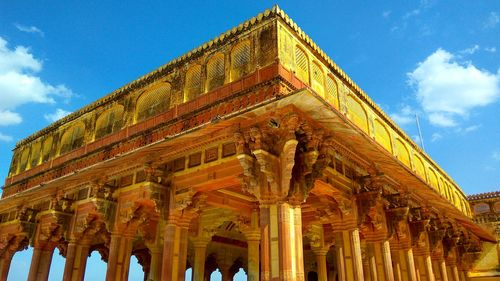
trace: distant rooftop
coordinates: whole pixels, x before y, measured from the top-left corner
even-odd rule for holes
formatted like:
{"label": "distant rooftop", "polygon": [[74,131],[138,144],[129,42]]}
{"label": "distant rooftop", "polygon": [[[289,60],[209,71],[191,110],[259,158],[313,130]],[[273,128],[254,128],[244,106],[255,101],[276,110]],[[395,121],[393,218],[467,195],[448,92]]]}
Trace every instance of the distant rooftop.
{"label": "distant rooftop", "polygon": [[500,190],[498,191],[497,191],[482,193],[469,195],[468,198],[469,201],[478,200],[488,199],[495,198],[500,198]]}

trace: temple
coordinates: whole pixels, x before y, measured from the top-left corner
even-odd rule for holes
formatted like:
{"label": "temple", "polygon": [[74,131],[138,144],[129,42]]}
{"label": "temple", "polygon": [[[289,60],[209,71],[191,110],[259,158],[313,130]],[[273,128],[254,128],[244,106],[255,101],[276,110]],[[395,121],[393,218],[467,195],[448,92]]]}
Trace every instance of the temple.
{"label": "temple", "polygon": [[276,5],[180,57],[128,84],[17,143],[0,202],[0,281],[6,281],[13,254],[28,247],[34,247],[28,280],[47,281],[53,252],[57,247],[65,259],[64,280],[84,280],[87,256],[97,250],[107,263],[106,281],[127,280],[131,255],[135,255],[144,269],[144,280],[184,281],[186,270],[191,267],[194,281],[205,281],[217,267],[224,281],[232,280],[237,269],[244,268],[248,280],[331,281],[464,281],[474,277],[475,263],[482,254],[485,243],[497,243],[494,235],[474,222],[468,198],[455,182],[426,154]]}

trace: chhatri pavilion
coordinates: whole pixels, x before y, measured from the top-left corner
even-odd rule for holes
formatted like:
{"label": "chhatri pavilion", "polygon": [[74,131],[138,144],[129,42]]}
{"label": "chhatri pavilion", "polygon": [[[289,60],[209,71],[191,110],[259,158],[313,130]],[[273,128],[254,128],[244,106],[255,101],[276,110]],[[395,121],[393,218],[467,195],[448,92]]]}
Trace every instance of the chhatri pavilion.
{"label": "chhatri pavilion", "polygon": [[144,280],[184,281],[186,270],[191,267],[194,281],[205,281],[218,268],[224,281],[229,281],[241,267],[249,280],[326,281],[468,281],[485,244],[497,243],[495,236],[475,223],[467,197],[457,184],[400,128],[279,8],[275,6],[178,58],[124,86],[17,143],[0,202],[0,281],[6,281],[13,255],[30,246],[33,250],[28,281],[47,281],[55,248],[65,257],[64,280],[84,280],[87,257],[96,250],[107,263],[106,281],[127,280],[131,256],[135,256],[144,270]]}

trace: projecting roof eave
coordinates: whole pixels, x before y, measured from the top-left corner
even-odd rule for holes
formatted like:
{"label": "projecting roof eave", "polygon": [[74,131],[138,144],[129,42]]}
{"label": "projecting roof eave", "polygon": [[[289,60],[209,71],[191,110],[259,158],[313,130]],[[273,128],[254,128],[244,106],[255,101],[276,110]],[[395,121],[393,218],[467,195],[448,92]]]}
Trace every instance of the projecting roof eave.
{"label": "projecting roof eave", "polygon": [[359,153],[364,159],[371,159],[377,166],[381,172],[389,176],[401,184],[400,189],[406,190],[410,193],[412,198],[419,202],[424,206],[436,211],[440,215],[457,219],[461,224],[483,240],[488,241],[496,241],[494,236],[477,225],[430,186],[413,171],[408,168],[395,157],[337,110],[328,103],[311,89],[305,88],[276,101],[276,107],[281,108],[292,104],[306,114],[311,118],[326,128],[333,132],[333,136],[354,152]]}

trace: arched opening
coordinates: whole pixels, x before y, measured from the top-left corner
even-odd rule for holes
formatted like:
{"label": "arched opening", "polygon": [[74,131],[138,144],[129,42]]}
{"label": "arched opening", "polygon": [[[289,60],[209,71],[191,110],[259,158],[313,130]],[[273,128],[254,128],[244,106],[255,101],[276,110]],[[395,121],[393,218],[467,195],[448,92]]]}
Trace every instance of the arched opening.
{"label": "arched opening", "polygon": [[142,264],[141,263],[138,259],[136,255],[132,255],[130,259],[129,272],[128,280],[147,280],[147,276],[146,276],[145,272],[150,271],[140,265]]}
{"label": "arched opening", "polygon": [[313,271],[309,271],[307,275],[307,281],[318,281],[318,277],[317,273]]}
{"label": "arched opening", "polygon": [[185,281],[191,281],[192,279],[192,268],[190,267],[186,269],[185,274]]}
{"label": "arched opening", "polygon": [[113,133],[121,129],[123,121],[123,114],[124,110],[122,105],[116,105],[112,108],[107,110],[100,114],[96,122],[95,129],[95,140],[105,136]]}
{"label": "arched opening", "polygon": [[107,268],[107,255],[103,255],[103,251],[96,250],[91,252],[89,257],[88,257],[86,266],[85,271],[84,280],[93,280],[98,281],[105,280]]}
{"label": "arched opening", "polygon": [[233,281],[246,281],[247,279],[248,278],[246,273],[243,268],[239,268],[235,275],[234,274]]}
{"label": "arched opening", "polygon": [[84,138],[85,126],[83,123],[79,122],[77,124],[70,128],[66,130],[62,136],[60,144],[59,153],[59,155],[61,155],[71,151],[80,147],[84,144]]}
{"label": "arched opening", "polygon": [[9,271],[7,281],[27,280],[28,276],[33,252],[33,248],[29,247],[27,250],[16,252],[13,257],[11,262]]}
{"label": "arched opening", "polygon": [[60,248],[56,248],[53,253],[52,260],[50,267],[48,280],[62,280],[63,278],[64,269],[65,265],[65,256],[64,258],[62,254]]}
{"label": "arched opening", "polygon": [[211,273],[210,278],[209,280],[212,281],[222,281],[222,275],[219,269],[217,268],[216,270]]}
{"label": "arched opening", "polygon": [[[235,280],[234,277],[239,273],[246,278],[243,279],[241,279],[241,276],[239,280],[247,280],[246,277],[246,274],[243,268],[244,268],[243,258],[240,257],[234,261],[232,266],[230,267],[229,272],[229,276],[234,278],[232,279]],[[242,273],[242,274],[240,273],[241,271]]]}

